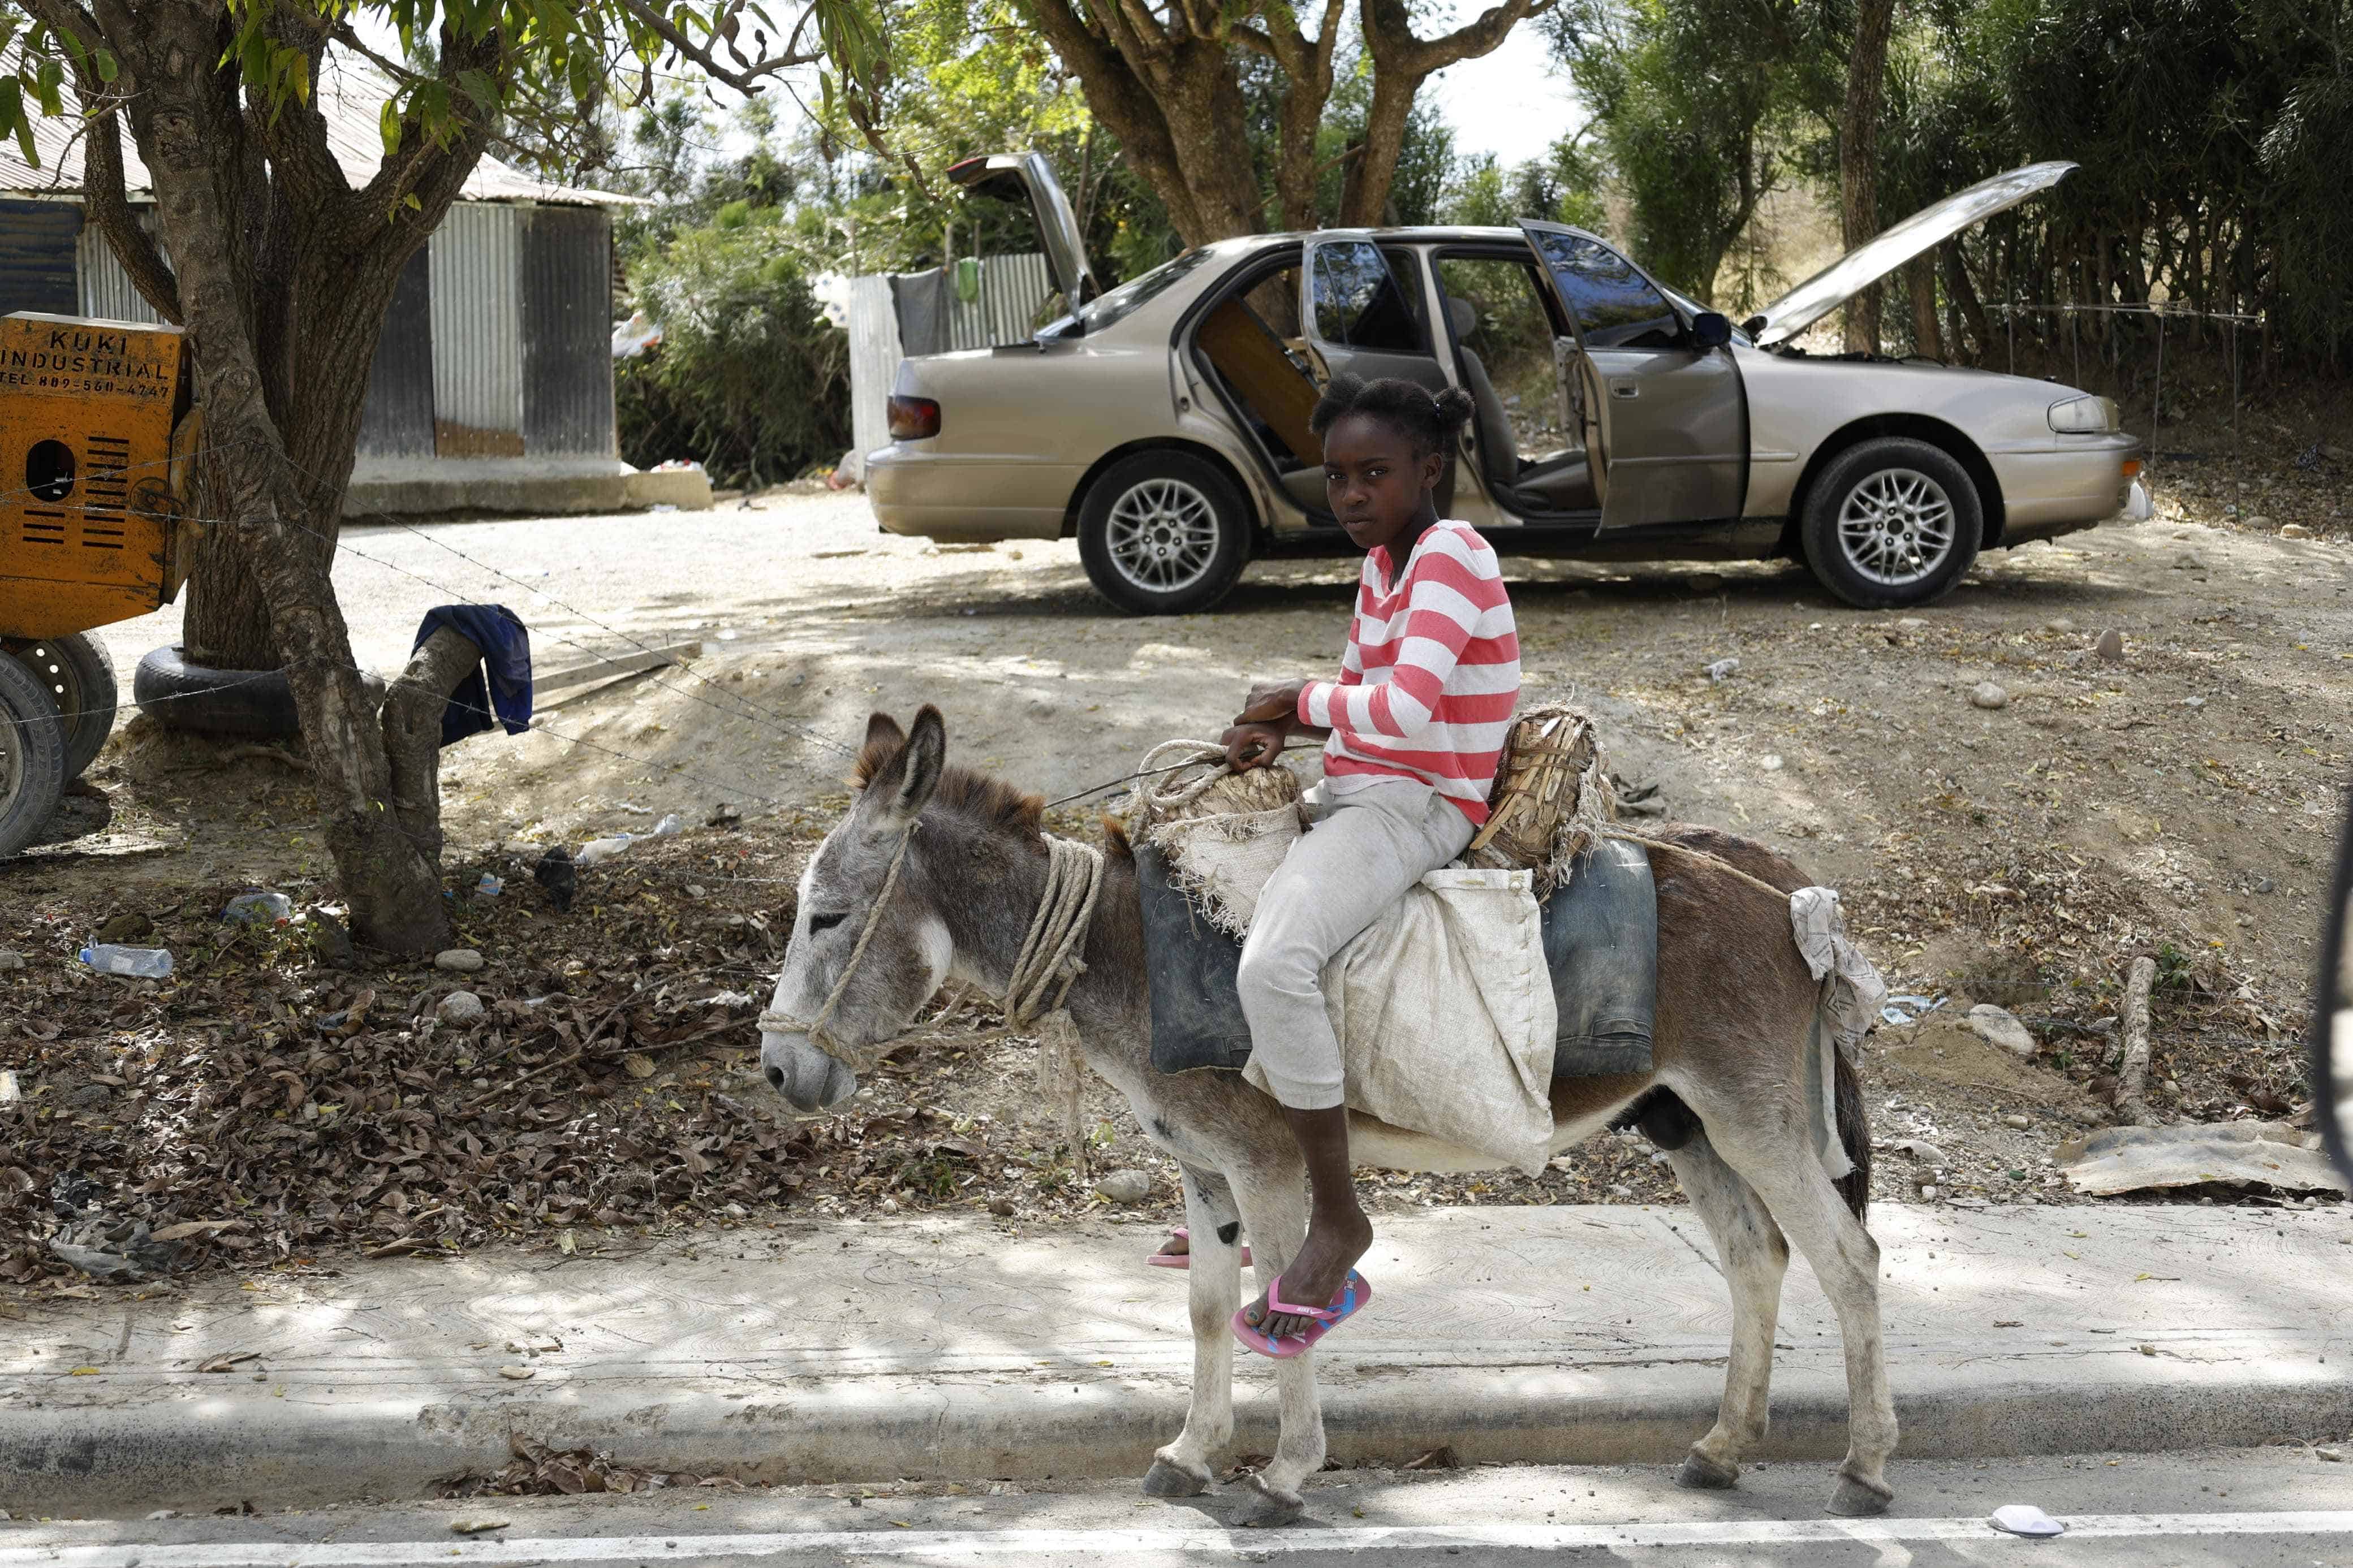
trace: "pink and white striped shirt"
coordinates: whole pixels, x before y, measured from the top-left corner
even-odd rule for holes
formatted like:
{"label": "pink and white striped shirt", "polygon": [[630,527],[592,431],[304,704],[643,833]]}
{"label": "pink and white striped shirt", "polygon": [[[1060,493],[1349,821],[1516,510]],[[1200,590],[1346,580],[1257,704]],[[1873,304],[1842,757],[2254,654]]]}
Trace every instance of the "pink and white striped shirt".
{"label": "pink and white striped shirt", "polygon": [[1464,521],[1442,519],[1422,534],[1392,585],[1392,559],[1385,547],[1367,552],[1339,679],[1308,683],[1297,706],[1302,723],[1332,731],[1324,749],[1326,791],[1336,795],[1388,778],[1409,778],[1430,784],[1476,825],[1485,823],[1493,781],[1519,694],[1520,667],[1514,619],[1493,547]]}

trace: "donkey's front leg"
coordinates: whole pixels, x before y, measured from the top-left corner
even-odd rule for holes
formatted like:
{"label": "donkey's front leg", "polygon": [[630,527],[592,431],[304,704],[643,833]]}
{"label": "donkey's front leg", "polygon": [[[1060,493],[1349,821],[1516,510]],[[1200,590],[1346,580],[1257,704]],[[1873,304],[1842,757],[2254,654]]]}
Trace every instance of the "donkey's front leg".
{"label": "donkey's front leg", "polygon": [[1194,1345],[1194,1369],[1187,1420],[1176,1440],[1158,1449],[1142,1485],[1146,1496],[1167,1498],[1193,1497],[1207,1490],[1214,1478],[1208,1460],[1227,1447],[1233,1430],[1232,1380],[1234,1342],[1229,1322],[1240,1299],[1240,1218],[1230,1189],[1222,1175],[1186,1165],[1183,1177],[1189,1242],[1188,1304]]}
{"label": "donkey's front leg", "polygon": [[[1247,1527],[1273,1527],[1293,1523],[1303,1513],[1303,1482],[1321,1469],[1326,1450],[1311,1353],[1274,1363],[1278,1397],[1279,1435],[1271,1462],[1248,1482],[1260,1495],[1236,1521]],[[1288,1161],[1275,1170],[1238,1173],[1235,1193],[1252,1242],[1254,1272],[1262,1289],[1280,1275],[1304,1242],[1307,1213],[1303,1165]]]}

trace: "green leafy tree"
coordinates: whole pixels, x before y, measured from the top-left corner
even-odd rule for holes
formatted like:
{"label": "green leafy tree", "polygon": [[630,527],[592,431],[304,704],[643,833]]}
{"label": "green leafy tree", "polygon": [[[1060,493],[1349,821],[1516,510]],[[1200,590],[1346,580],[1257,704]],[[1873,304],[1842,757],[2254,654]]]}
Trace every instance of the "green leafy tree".
{"label": "green leafy tree", "polygon": [[1648,269],[1702,299],[1713,298],[1717,269],[1768,195],[1792,179],[1790,150],[1805,133],[1810,107],[1824,100],[1831,65],[1818,13],[1791,0],[1570,0],[1546,23],[1556,53],[1593,113],[1592,149],[1574,148],[1578,190],[1593,191],[1589,171],[1597,154],[1622,189],[1631,213],[1627,242]]}
{"label": "green leafy tree", "polygon": [[754,208],[741,199],[721,209],[711,224],[677,233],[632,268],[631,284],[637,305],[663,329],[659,346],[617,366],[617,394],[624,458],[643,468],[675,458],[699,459],[720,483],[757,487],[788,478],[849,445],[846,335],[825,321],[809,287],[807,268],[779,208]]}
{"label": "green leafy tree", "polygon": [[[430,952],[449,934],[438,869],[438,810],[394,786],[431,759],[397,759],[356,667],[329,572],[374,353],[401,270],[438,224],[493,138],[538,125],[545,142],[623,91],[649,100],[656,69],[691,68],[748,92],[796,67],[819,66],[827,95],[853,95],[871,75],[880,42],[855,0],[808,0],[807,8],[776,15],[745,0],[15,0],[0,8],[11,71],[0,84],[0,131],[33,155],[27,115],[72,118],[85,139],[86,206],[135,285],[163,317],[185,328],[207,441],[197,467],[195,511],[213,521],[199,541],[184,627],[193,657],[237,668],[287,668],[332,852],[360,940],[395,952]],[[386,84],[381,161],[355,185],[335,155],[317,95],[331,73],[378,74]],[[122,179],[126,135],[150,174],[155,195],[153,237],[131,208]],[[379,55],[353,25],[362,15],[389,25],[402,41],[402,58]]]}

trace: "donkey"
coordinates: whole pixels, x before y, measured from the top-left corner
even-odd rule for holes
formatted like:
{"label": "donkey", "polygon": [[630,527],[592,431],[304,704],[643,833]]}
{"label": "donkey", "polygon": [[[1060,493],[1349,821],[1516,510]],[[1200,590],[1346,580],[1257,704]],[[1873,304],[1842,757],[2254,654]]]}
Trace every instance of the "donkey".
{"label": "donkey", "polygon": [[[1879,1248],[1863,1225],[1870,1146],[1859,1087],[1841,1062],[1836,1120],[1856,1173],[1834,1184],[1810,1135],[1809,1042],[1820,994],[1792,940],[1786,895],[1809,880],[1785,858],[1712,828],[1651,828],[1660,936],[1652,1073],[1555,1081],[1556,1152],[1633,1115],[1659,1142],[1714,1238],[1734,1300],[1732,1338],[1719,1418],[1690,1448],[1677,1479],[1692,1488],[1733,1487],[1742,1455],[1764,1438],[1779,1293],[1792,1242],[1814,1268],[1841,1324],[1850,1400],[1850,1442],[1827,1511],[1846,1517],[1882,1513],[1893,1497],[1883,1469],[1897,1443],[1876,1288]],[[927,704],[906,731],[883,713],[871,717],[854,777],[859,795],[808,863],[768,1026],[828,1012],[822,1039],[845,1056],[867,1059],[908,1031],[921,1008],[951,977],[1002,994],[1047,888],[1050,857],[1039,797],[946,762],[945,724]],[[1304,1237],[1304,1167],[1272,1101],[1230,1072],[1155,1073],[1149,1064],[1149,1010],[1137,877],[1124,837],[1108,822],[1103,880],[1081,953],[1087,967],[1066,994],[1085,1064],[1125,1096],[1141,1127],[1184,1171],[1195,1369],[1187,1420],[1142,1479],[1146,1495],[1171,1499],[1203,1493],[1233,1429],[1229,1317],[1240,1299],[1239,1238],[1246,1227],[1261,1281],[1279,1274]],[[1275,1363],[1281,1435],[1241,1522],[1280,1526],[1302,1515],[1302,1486],[1326,1457],[1311,1354]],[[858,1089],[856,1073],[802,1031],[763,1034],[764,1074],[799,1112],[838,1108]],[[1466,1171],[1493,1161],[1360,1115],[1351,1119],[1352,1151],[1359,1163],[1398,1170]]]}

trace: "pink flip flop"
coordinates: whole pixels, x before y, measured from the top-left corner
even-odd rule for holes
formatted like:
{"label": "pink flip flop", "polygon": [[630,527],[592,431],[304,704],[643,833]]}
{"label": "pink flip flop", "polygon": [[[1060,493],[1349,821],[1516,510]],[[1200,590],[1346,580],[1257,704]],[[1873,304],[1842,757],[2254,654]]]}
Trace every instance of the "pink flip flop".
{"label": "pink flip flop", "polygon": [[1304,1307],[1282,1301],[1280,1293],[1282,1282],[1279,1274],[1269,1285],[1266,1297],[1270,1313],[1292,1314],[1317,1319],[1316,1325],[1303,1334],[1274,1338],[1251,1326],[1247,1320],[1248,1307],[1237,1310],[1230,1321],[1231,1331],[1247,1348],[1273,1359],[1292,1359],[1305,1353],[1328,1333],[1369,1303],[1373,1295],[1368,1282],[1352,1268],[1342,1289],[1327,1308]]}
{"label": "pink flip flop", "polygon": [[[1176,1269],[1189,1269],[1190,1252],[1175,1255],[1155,1253],[1147,1257],[1146,1262],[1150,1266]],[[1246,1243],[1240,1250],[1240,1265],[1248,1268],[1252,1261],[1250,1249]],[[1184,1227],[1176,1227],[1170,1232],[1173,1237],[1186,1240],[1189,1246],[1189,1231]]]}

